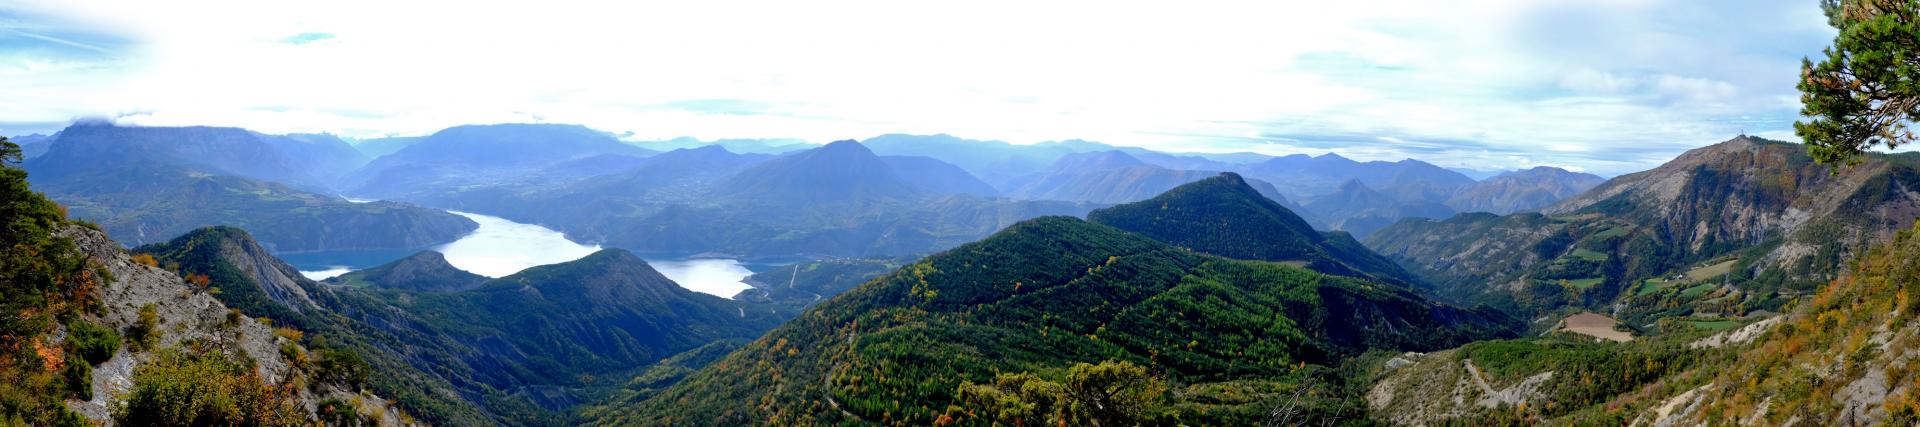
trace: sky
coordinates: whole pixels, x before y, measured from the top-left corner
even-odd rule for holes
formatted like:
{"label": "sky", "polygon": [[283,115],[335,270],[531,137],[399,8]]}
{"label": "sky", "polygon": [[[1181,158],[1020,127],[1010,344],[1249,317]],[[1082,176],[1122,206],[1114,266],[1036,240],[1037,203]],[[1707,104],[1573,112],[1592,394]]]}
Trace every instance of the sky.
{"label": "sky", "polygon": [[307,1],[0,0],[0,135],[51,132],[78,118],[108,118],[122,124],[239,126],[267,133],[324,132],[355,138],[425,134],[458,124],[532,122],[581,124],[634,139],[800,138],[818,143],[890,133],[945,134],[1022,143],[1074,139],[1181,152],[1336,153],[1365,161],[1414,158],[1449,167],[1495,170],[1547,165],[1611,175],[1650,168],[1686,150],[1747,134],[1790,140],[1799,105],[1795,84],[1802,57],[1818,56],[1834,35],[1814,0],[1217,2],[915,2],[681,2]]}

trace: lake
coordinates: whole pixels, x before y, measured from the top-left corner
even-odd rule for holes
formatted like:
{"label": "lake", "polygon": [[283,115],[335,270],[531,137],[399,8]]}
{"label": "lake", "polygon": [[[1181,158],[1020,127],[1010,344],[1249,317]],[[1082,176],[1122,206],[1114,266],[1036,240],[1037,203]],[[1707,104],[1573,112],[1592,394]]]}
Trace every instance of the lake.
{"label": "lake", "polygon": [[[475,221],[479,228],[453,242],[429,248],[444,254],[450,264],[463,270],[489,277],[503,277],[531,267],[575,260],[601,250],[601,246],[583,244],[567,239],[563,233],[539,225],[520,223],[493,216],[454,211],[448,211]],[[715,258],[663,258],[646,260],[652,267],[689,290],[729,298],[750,286],[741,281],[753,272],[738,260]],[[411,255],[414,251],[393,250],[359,251],[335,251],[289,254],[281,258],[300,269],[302,275],[315,280],[323,280],[358,269],[376,266]]]}

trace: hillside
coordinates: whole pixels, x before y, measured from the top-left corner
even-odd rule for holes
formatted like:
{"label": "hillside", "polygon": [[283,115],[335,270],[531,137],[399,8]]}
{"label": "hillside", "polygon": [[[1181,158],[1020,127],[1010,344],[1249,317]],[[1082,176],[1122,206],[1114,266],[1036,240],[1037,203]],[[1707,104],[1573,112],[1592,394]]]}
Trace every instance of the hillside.
{"label": "hillside", "polygon": [[442,130],[370,162],[345,179],[342,185],[347,194],[359,197],[395,200],[478,184],[508,182],[546,167],[565,161],[606,154],[646,157],[657,153],[621,142],[610,135],[576,125],[538,124],[460,125]]}
{"label": "hillside", "polygon": [[1303,202],[1302,208],[1323,219],[1326,228],[1348,232],[1359,238],[1365,238],[1380,229],[1406,218],[1447,218],[1454,214],[1453,210],[1440,203],[1428,201],[1408,201],[1375,191],[1360,180],[1356,179],[1344,182],[1333,192],[1308,199]]}
{"label": "hillside", "polygon": [[1411,285],[1413,277],[1390,261],[1365,249],[1343,233],[1322,233],[1315,230],[1303,219],[1277,203],[1262,196],[1237,174],[1223,173],[1218,176],[1182,185],[1150,199],[1093,211],[1087,220],[1134,232],[1176,246],[1230,258],[1294,263],[1323,273],[1375,279],[1389,283]]}
{"label": "hillside", "polygon": [[1452,196],[1444,204],[1459,212],[1485,212],[1504,214],[1540,209],[1593,188],[1605,182],[1604,178],[1591,174],[1571,172],[1558,168],[1542,166],[1498,175],[1477,183]]}
{"label": "hillside", "polygon": [[354,287],[368,287],[375,286],[397,289],[428,292],[461,291],[474,288],[491,279],[486,277],[461,270],[449,264],[443,254],[431,250],[420,252],[402,259],[378,266],[353,271],[325,280],[326,284]]}
{"label": "hillside", "polygon": [[312,193],[276,183],[159,165],[102,165],[49,178],[33,177],[34,186],[67,206],[73,216],[96,222],[123,242],[137,245],[161,241],[200,227],[224,225],[262,229],[261,241],[275,252],[288,252],[351,249],[399,249],[418,248],[451,241],[478,227],[473,221],[446,212],[393,202],[355,203],[335,197]]}
{"label": "hillside", "polygon": [[335,174],[366,160],[338,138],[314,135],[266,135],[238,128],[214,127],[127,127],[95,122],[77,122],[59,133],[57,138],[49,142],[45,154],[36,157],[25,166],[34,173],[36,181],[62,181],[70,175],[92,173],[107,167],[132,167],[167,165],[215,175],[230,176],[284,184],[306,191],[324,192],[333,187]]}
{"label": "hillside", "polygon": [[1010,178],[1030,174],[1041,170],[1060,156],[1074,152],[1066,147],[1053,146],[1043,147],[1017,145],[1001,141],[986,141],[965,139],[944,134],[934,135],[887,134],[860,141],[862,145],[883,156],[921,156],[933,158],[952,164],[989,183],[998,183]]}
{"label": "hillside", "polygon": [[665,151],[714,147],[737,153],[766,154],[778,154],[814,148],[817,144],[810,144],[803,140],[778,138],[766,139],[721,139],[706,141],[691,137],[678,137],[673,139],[654,141],[637,141],[632,143],[643,148],[659,151]]}
{"label": "hillside", "polygon": [[1061,157],[1041,172],[1008,181],[1005,186],[1010,197],[1033,200],[1059,200],[1101,203],[1124,203],[1146,199],[1179,185],[1216,175],[1216,172],[1185,170],[1175,170],[1148,164],[1132,156],[1117,150],[1070,154]]}
{"label": "hillside", "polygon": [[56,204],[29,189],[17,146],[0,137],[0,222],[11,231],[0,236],[0,278],[5,278],[0,307],[13,314],[0,323],[0,381],[0,414],[13,423],[29,425],[86,425],[98,423],[177,425],[214,420],[252,425],[281,426],[308,425],[319,420],[366,425],[395,425],[409,418],[375,394],[359,392],[364,366],[356,366],[351,355],[300,340],[298,331],[272,329],[269,322],[234,313],[194,283],[154,266],[152,260],[132,257],[102,233],[64,218]]}
{"label": "hillside", "polygon": [[425,136],[410,136],[406,137],[395,137],[375,138],[360,140],[352,144],[353,148],[361,152],[370,160],[394,153],[401,149],[424,140]]}
{"label": "hillside", "polygon": [[[700,425],[754,423],[930,424],[940,420],[986,422],[998,411],[961,388],[988,391],[1011,378],[1074,383],[1066,371],[1117,371],[1159,379],[1173,389],[1145,413],[1091,414],[1092,418],[1144,416],[1203,424],[1241,424],[1264,416],[1264,405],[1282,397],[1290,384],[1339,378],[1316,368],[1370,348],[1435,349],[1508,331],[1506,322],[1492,315],[1431,304],[1408,292],[1354,280],[1329,277],[1276,263],[1237,261],[1193,253],[1110,227],[1065,217],[1046,217],[1020,223],[986,239],[931,256],[844,293],[652,397],[638,402],[614,402],[597,410],[599,424]],[[1335,411],[1356,403],[1350,400],[1315,401],[1316,410]]]}
{"label": "hillside", "polygon": [[1405,201],[1440,202],[1459,190],[1473,185],[1475,181],[1457,172],[1412,159],[1395,162],[1377,161],[1358,162],[1333,153],[1317,156],[1295,155],[1273,158],[1235,170],[1248,176],[1275,183],[1283,194],[1291,198],[1301,199],[1333,192],[1348,181],[1358,180],[1368,187]]}
{"label": "hillside", "polygon": [[[1386,368],[1367,396],[1376,420],[1406,423],[1512,424],[1533,423],[1580,425],[1697,425],[1729,422],[1744,425],[1912,425],[1920,420],[1920,400],[1911,361],[1920,331],[1911,297],[1920,285],[1920,226],[1859,255],[1844,276],[1797,300],[1786,314],[1768,318],[1720,320],[1672,319],[1658,323],[1659,337],[1620,344],[1594,344],[1558,338],[1474,343],[1460,349],[1411,357]],[[1498,393],[1484,393],[1466,386],[1470,374],[1477,380]]]}
{"label": "hillside", "polygon": [[1812,162],[1801,145],[1742,137],[1690,151],[1653,170],[1620,176],[1592,190],[1542,210],[1542,214],[1467,215],[1445,220],[1405,220],[1366,238],[1367,245],[1429,279],[1441,294],[1467,298],[1501,299],[1526,307],[1625,303],[1631,317],[1651,318],[1692,313],[1738,315],[1754,309],[1772,309],[1832,278],[1843,260],[1876,242],[1884,242],[1920,214],[1920,171],[1912,160],[1874,154],[1861,165],[1836,171]]}
{"label": "hillside", "polygon": [[924,191],[905,179],[877,155],[855,141],[843,140],[813,149],[788,154],[753,166],[741,171],[720,184],[714,191],[725,196],[777,203],[841,204],[860,205],[877,201],[907,199],[920,196]]}
{"label": "hillside", "polygon": [[916,188],[929,193],[951,195],[967,195],[985,197],[994,197],[1000,192],[992,186],[980,180],[957,166],[928,157],[920,156],[882,156],[881,158],[891,172],[905,180]]}
{"label": "hillside", "polygon": [[473,222],[448,213],[397,203],[354,204],[328,195],[323,178],[364,160],[340,140],[324,135],[265,135],[235,128],[189,127],[122,127],[105,124],[77,123],[62,131],[45,154],[27,162],[34,187],[67,206],[73,216],[98,223],[121,242],[136,245],[161,241],[200,227],[223,225],[251,227],[266,231],[260,237],[271,250],[284,252],[350,249],[393,249],[416,248],[450,241],[477,227]]}
{"label": "hillside", "polygon": [[414,280],[422,277],[399,274],[409,264],[431,263],[431,255],[402,261],[354,278],[348,286],[328,286],[300,277],[293,268],[263,252],[241,229],[203,229],[162,244],[137,249],[188,275],[204,277],[212,294],[245,314],[269,317],[362,355],[379,375],[368,387],[390,396],[422,419],[437,424],[566,425],[568,410],[614,384],[595,381],[599,377],[620,377],[653,362],[721,340],[755,337],[793,314],[770,306],[755,306],[692,292],[678,286],[629,253],[609,249],[572,262],[536,267],[459,291],[414,291],[420,282],[373,282],[369,279]]}
{"label": "hillside", "polygon": [[[1042,215],[1084,215],[1094,205],[1056,201],[1017,201],[941,192],[985,190],[954,166],[918,164],[919,170],[901,171],[886,157],[875,155],[855,142],[845,141],[776,157],[757,154],[734,154],[719,146],[677,150],[646,158],[640,165],[624,171],[565,182],[524,182],[476,185],[408,201],[547,225],[576,238],[651,254],[717,253],[746,257],[888,257],[931,252],[971,241],[1018,221]],[[938,162],[918,158],[910,162]]]}

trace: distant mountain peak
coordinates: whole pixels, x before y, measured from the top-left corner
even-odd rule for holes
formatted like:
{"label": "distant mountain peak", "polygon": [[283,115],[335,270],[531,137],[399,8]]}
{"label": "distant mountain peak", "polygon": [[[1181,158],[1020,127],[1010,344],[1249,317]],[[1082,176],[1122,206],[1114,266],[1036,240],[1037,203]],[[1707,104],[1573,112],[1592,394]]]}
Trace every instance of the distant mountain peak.
{"label": "distant mountain peak", "polygon": [[736,154],[726,148],[726,147],[716,144],[687,148],[683,148],[670,151],[661,155],[676,152],[694,154],[708,155],[723,154]]}
{"label": "distant mountain peak", "polygon": [[474,288],[486,282],[489,278],[462,270],[450,264],[442,253],[430,250],[418,252],[408,257],[375,267],[355,271],[327,280],[328,283],[352,286],[371,286],[419,291],[460,291]]}
{"label": "distant mountain peak", "polygon": [[911,183],[892,171],[880,157],[857,141],[843,140],[766,161],[745,170],[728,179],[726,187],[738,194],[752,198],[783,203],[850,202],[859,203],[879,199],[895,199],[917,197],[921,193]]}
{"label": "distant mountain peak", "polygon": [[814,151],[818,153],[861,153],[865,155],[876,155],[866,146],[855,140],[848,139],[835,141],[825,144],[808,151]]}
{"label": "distant mountain peak", "polygon": [[[137,247],[134,252],[154,254],[158,258],[166,260],[187,260],[224,262],[245,279],[252,281],[255,289],[224,289],[236,297],[257,292],[259,296],[285,306],[296,312],[319,308],[312,293],[324,291],[320,288],[308,288],[312,283],[299,274],[297,269],[273,256],[246,231],[239,228],[226,226],[213,226],[196,229],[166,242]],[[217,270],[187,272],[199,274],[214,275],[221,274]],[[203,265],[199,268],[207,268],[211,265]]]}
{"label": "distant mountain peak", "polygon": [[1048,167],[1049,172],[1069,172],[1125,168],[1129,167],[1146,166],[1147,164],[1133,156],[1118,150],[1109,150],[1096,152],[1067,154],[1061,157]]}
{"label": "distant mountain peak", "polygon": [[1097,210],[1088,215],[1088,220],[1143,234],[1171,244],[1233,258],[1272,260],[1309,259],[1316,245],[1323,237],[1302,218],[1259,193],[1237,174],[1229,172],[1176,187],[1150,199]]}

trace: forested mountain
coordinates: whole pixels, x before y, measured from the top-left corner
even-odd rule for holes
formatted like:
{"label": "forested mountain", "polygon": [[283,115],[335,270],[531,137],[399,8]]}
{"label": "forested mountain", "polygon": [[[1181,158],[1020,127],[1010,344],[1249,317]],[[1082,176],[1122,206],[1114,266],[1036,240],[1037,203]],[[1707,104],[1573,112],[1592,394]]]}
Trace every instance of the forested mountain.
{"label": "forested mountain", "polygon": [[426,136],[408,136],[404,137],[391,137],[366,139],[360,140],[353,144],[353,148],[364,154],[367,158],[372,159],[388,155],[426,139]]}
{"label": "forested mountain", "polygon": [[1121,151],[1110,150],[1100,152],[1071,154],[1063,156],[1041,172],[1010,180],[1004,185],[1010,197],[1035,200],[1063,200],[1102,203],[1123,203],[1141,200],[1163,192],[1176,186],[1218,174],[1214,172],[1170,169],[1145,163]]}
{"label": "forested mountain", "polygon": [[1376,161],[1358,162],[1330,153],[1319,156],[1290,155],[1247,166],[1238,171],[1250,177],[1273,182],[1288,197],[1302,198],[1330,193],[1349,181],[1358,180],[1368,187],[1405,201],[1441,202],[1460,189],[1472,186],[1475,181],[1457,172],[1412,159],[1395,162]]}
{"label": "forested mountain", "polygon": [[904,178],[878,156],[856,141],[842,140],[812,149],[789,154],[757,164],[730,177],[715,190],[727,196],[779,203],[808,204],[848,204],[859,205],[875,201],[911,199],[927,193]]}
{"label": "forested mountain", "polygon": [[[1322,367],[1370,348],[1428,350],[1512,332],[1499,315],[1438,306],[1400,288],[1327,276],[1277,263],[1235,260],[1194,253],[1114,228],[1066,217],[1046,217],[1020,223],[985,239],[927,258],[840,295],[665,390],[637,402],[613,402],[594,411],[600,424],[696,425],[774,423],[932,424],[950,422],[1051,423],[1133,423],[1243,424],[1266,418],[1269,405],[1288,398],[1292,385],[1340,379]],[[1051,387],[1095,387],[1088,376],[1119,375],[1112,391],[1140,395],[1126,407],[1095,409],[1099,398],[1050,392]],[[1308,411],[1352,411],[1355,399],[1314,397],[1300,405]],[[1038,404],[1038,411],[1007,411]]]}
{"label": "forested mountain", "polygon": [[328,286],[302,278],[293,268],[267,254],[239,229],[211,228],[190,233],[165,244],[144,246],[136,250],[203,283],[219,299],[247,314],[272,318],[359,354],[381,374],[368,387],[394,397],[409,412],[437,424],[501,423],[516,425],[565,425],[567,410],[615,384],[598,382],[596,377],[622,377],[656,361],[718,341],[754,337],[794,314],[773,306],[736,302],[685,290],[626,251],[606,250],[575,261],[531,268],[507,277],[454,286],[442,279],[460,275],[430,255],[419,256],[336,281],[346,286]]}
{"label": "forested mountain", "polygon": [[679,137],[667,140],[632,142],[637,146],[657,151],[665,151],[711,147],[722,148],[730,152],[759,154],[780,154],[814,148],[816,145],[797,139],[721,139],[710,141],[704,141],[690,137]]}
{"label": "forested mountain", "polygon": [[1617,177],[1596,188],[1534,214],[1466,215],[1446,220],[1405,220],[1367,238],[1367,245],[1429,278],[1439,292],[1458,298],[1503,297],[1529,307],[1626,303],[1631,314],[1646,316],[1697,313],[1743,314],[1747,310],[1774,308],[1832,278],[1843,261],[1869,244],[1885,241],[1920,213],[1920,170],[1913,159],[1902,156],[1871,155],[1859,166],[1836,170],[1812,162],[1801,145],[1743,137],[1688,152],[1653,170]]}
{"label": "forested mountain", "polygon": [[1415,200],[1409,201],[1375,191],[1360,180],[1356,179],[1344,182],[1334,192],[1307,199],[1301,207],[1324,221],[1324,228],[1346,231],[1359,238],[1364,238],[1381,228],[1406,218],[1447,218],[1454,214],[1453,210],[1437,202]]}
{"label": "forested mountain", "polygon": [[835,259],[798,263],[789,266],[760,271],[742,280],[753,287],[739,293],[734,299],[742,301],[777,304],[795,313],[855,287],[899,267],[910,259],[906,257],[901,258]]}
{"label": "forested mountain", "polygon": [[326,280],[324,283],[352,287],[382,287],[416,291],[460,291],[472,289],[489,280],[487,277],[461,270],[451,265],[441,253],[429,250],[420,252],[402,259],[378,266],[349,272]]}
{"label": "forested mountain", "polygon": [[442,130],[369,163],[354,173],[343,185],[348,194],[370,198],[391,199],[485,183],[508,182],[530,172],[562,162],[603,154],[618,154],[641,158],[657,153],[621,142],[610,135],[575,125],[532,124],[460,125]]}
{"label": "forested mountain", "polygon": [[237,128],[209,127],[126,127],[94,122],[77,122],[60,132],[59,138],[51,142],[47,152],[27,164],[37,182],[61,181],[72,175],[97,173],[104,169],[149,165],[172,165],[205,173],[281,183],[308,191],[327,191],[331,186],[324,172],[332,168],[326,166],[357,156],[345,144],[334,145],[319,141],[303,141],[294,137],[265,135]]}
{"label": "forested mountain", "polygon": [[338,181],[373,159],[336,136],[325,134],[289,134],[276,136],[263,136],[262,140],[272,145],[282,153],[298,162],[306,171],[322,179],[329,187],[337,188]]}
{"label": "forested mountain", "polygon": [[873,137],[860,142],[877,154],[888,156],[921,156],[934,158],[953,164],[990,183],[1035,172],[1045,167],[1060,155],[1069,154],[1067,150],[1032,150],[1002,141],[984,141],[964,139],[944,134],[934,135],[917,135],[890,134]]}
{"label": "forested mountain", "polygon": [[1606,179],[1591,174],[1571,172],[1559,168],[1542,166],[1530,169],[1500,174],[1462,190],[1445,201],[1448,207],[1461,212],[1488,212],[1498,214],[1506,214],[1542,208],[1600,185]]}
{"label": "forested mountain", "polygon": [[1366,278],[1403,285],[1413,285],[1414,278],[1392,262],[1366,249],[1341,232],[1323,233],[1315,230],[1302,218],[1258,193],[1238,174],[1224,173],[1218,176],[1182,185],[1150,199],[1093,211],[1087,217],[1089,221],[1133,232],[1176,246],[1230,258],[1286,262],[1328,274]]}
{"label": "forested mountain", "polygon": [[34,178],[35,186],[68,206],[73,216],[94,221],[129,244],[153,243],[202,226],[228,225],[266,230],[259,238],[274,251],[287,252],[351,249],[400,249],[424,247],[451,241],[478,227],[472,220],[436,210],[395,202],[353,203],[339,198],[302,191],[285,185],[231,176],[213,175],[161,165],[129,165],[76,172],[48,179]]}
{"label": "forested mountain", "polygon": [[920,156],[882,156],[881,160],[887,165],[889,170],[915,187],[924,191],[936,194],[990,197],[998,195],[998,190],[957,166],[928,157]]}
{"label": "forested mountain", "polygon": [[10,140],[20,147],[22,151],[23,158],[29,160],[46,153],[51,146],[51,142],[58,137],[58,131],[53,135],[45,135],[36,133],[29,135],[11,137]]}
{"label": "forested mountain", "polygon": [[164,240],[196,228],[215,225],[252,227],[264,230],[260,237],[272,251],[417,248],[450,241],[475,228],[473,221],[447,213],[399,203],[358,204],[307,190],[325,187],[313,176],[301,171],[336,170],[358,158],[337,138],[310,135],[268,136],[232,128],[150,128],[81,123],[64,130],[46,154],[26,163],[36,187],[67,206],[74,216],[96,222],[123,243],[142,244]]}
{"label": "forested mountain", "polygon": [[898,171],[888,158],[875,155],[857,142],[844,141],[777,157],[735,154],[717,146],[678,150],[651,157],[631,170],[564,182],[521,182],[493,185],[469,185],[458,190],[404,199],[423,204],[477,212],[554,227],[574,238],[649,253],[718,253],[749,257],[827,256],[882,257],[925,253],[971,241],[1020,220],[1043,215],[1083,215],[1092,205],[1054,201],[1016,201],[942,192],[979,187],[951,165],[930,164],[928,159],[915,159],[917,171]]}

